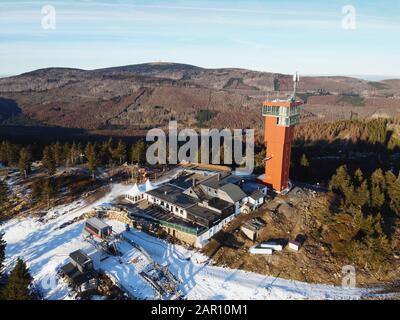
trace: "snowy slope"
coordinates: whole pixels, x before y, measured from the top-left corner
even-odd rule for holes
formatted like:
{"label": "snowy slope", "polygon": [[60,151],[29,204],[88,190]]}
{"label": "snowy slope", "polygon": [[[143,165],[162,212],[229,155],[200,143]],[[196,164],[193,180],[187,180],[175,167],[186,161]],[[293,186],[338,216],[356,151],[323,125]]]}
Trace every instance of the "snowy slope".
{"label": "snowy slope", "polygon": [[[19,256],[26,261],[37,284],[41,289],[46,299],[72,299],[73,295],[68,288],[65,283],[56,278],[56,272],[59,267],[66,263],[70,252],[78,249],[82,249],[94,258],[95,266],[103,270],[135,296],[142,299],[155,299],[155,292],[139,275],[140,271],[149,264],[142,254],[127,243],[122,243],[119,248],[124,253],[121,259],[112,257],[100,262],[100,253],[81,236],[84,221],[78,221],[60,229],[59,227],[102,203],[109,202],[129,190],[131,186],[116,184],[108,194],[94,203],[88,205],[82,201],[78,201],[66,206],[58,207],[50,210],[44,219],[25,218],[21,220],[14,219],[0,226],[0,232],[5,232],[5,238],[7,242],[6,261],[8,272],[12,267]],[[155,261],[163,265],[168,264],[171,272],[175,274],[181,282],[181,290],[188,299],[297,299],[358,299],[368,291],[360,289],[344,289],[327,285],[319,285],[287,280],[236,270],[222,268],[209,265],[206,257],[196,251],[188,250],[180,246],[173,245],[136,230],[133,230],[124,234],[143,247]],[[124,224],[114,221],[109,221],[115,231],[124,232]]]}

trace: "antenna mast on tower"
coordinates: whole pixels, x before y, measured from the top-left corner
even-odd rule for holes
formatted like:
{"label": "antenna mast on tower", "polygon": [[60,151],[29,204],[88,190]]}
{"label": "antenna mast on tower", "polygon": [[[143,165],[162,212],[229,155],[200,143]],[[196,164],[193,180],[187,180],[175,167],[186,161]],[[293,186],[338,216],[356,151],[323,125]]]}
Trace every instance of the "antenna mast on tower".
{"label": "antenna mast on tower", "polygon": [[291,100],[294,101],[296,100],[297,86],[298,88],[299,79],[299,75],[297,71],[293,76],[293,93],[291,97]]}

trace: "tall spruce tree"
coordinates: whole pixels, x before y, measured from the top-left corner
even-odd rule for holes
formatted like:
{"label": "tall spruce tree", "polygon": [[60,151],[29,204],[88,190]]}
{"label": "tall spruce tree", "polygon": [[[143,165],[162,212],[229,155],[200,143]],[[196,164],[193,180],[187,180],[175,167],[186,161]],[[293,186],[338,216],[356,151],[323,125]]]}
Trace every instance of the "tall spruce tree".
{"label": "tall spruce tree", "polygon": [[387,196],[390,202],[390,208],[396,215],[400,217],[400,179],[394,175],[391,171],[387,171],[385,175],[386,187],[387,192]]}
{"label": "tall spruce tree", "polygon": [[51,202],[51,200],[56,196],[58,189],[56,183],[52,180],[51,179],[47,179],[42,183],[41,190],[41,194],[40,194],[42,202],[46,202],[49,209]]}
{"label": "tall spruce tree", "polygon": [[131,153],[131,160],[132,164],[143,164],[145,160],[145,149],[146,145],[145,144],[142,140],[140,140],[132,146]]}
{"label": "tall spruce tree", "polygon": [[352,180],[348,173],[346,164],[344,165],[339,167],[336,171],[336,172],[332,177],[330,182],[329,185],[330,190],[333,191],[337,192],[342,195],[343,195],[346,204],[350,204],[353,196],[354,191],[354,187],[352,183]]}
{"label": "tall spruce tree", "polygon": [[4,206],[8,199],[8,188],[7,183],[3,180],[0,179],[0,208]]}
{"label": "tall spruce tree", "polygon": [[31,154],[29,150],[29,149],[24,147],[20,150],[19,157],[18,167],[21,174],[22,175],[26,178],[30,172],[31,170]]}
{"label": "tall spruce tree", "polygon": [[112,138],[110,138],[102,144],[100,150],[100,160],[103,165],[112,165],[112,158],[113,146],[113,142]]}
{"label": "tall spruce tree", "polygon": [[14,268],[11,272],[8,281],[7,285],[6,285],[2,294],[2,298],[5,300],[34,300],[34,295],[32,294],[31,287],[32,281],[33,279],[29,272],[29,270],[26,265],[24,261],[18,258],[16,264]]}
{"label": "tall spruce tree", "polygon": [[97,169],[98,165],[98,161],[99,161],[95,145],[89,142],[86,147],[85,150],[85,155],[87,159],[87,166],[92,175],[92,179],[96,178],[95,177],[95,173]]}
{"label": "tall spruce tree", "polygon": [[354,177],[354,191],[352,199],[352,203],[357,206],[361,206],[362,207],[368,203],[369,197],[369,192],[368,183],[366,179],[364,179],[361,169],[357,169],[355,172]]}
{"label": "tall spruce tree", "polygon": [[300,166],[305,167],[309,167],[310,165],[309,161],[306,155],[304,154],[302,154],[300,161]]}
{"label": "tall spruce tree", "polygon": [[370,204],[371,208],[378,210],[382,207],[385,201],[385,177],[382,170],[381,169],[377,169],[372,173],[370,184],[371,182],[370,191]]}
{"label": "tall spruce tree", "polygon": [[56,143],[51,146],[54,158],[54,160],[56,164],[56,166],[59,166],[63,164],[65,159],[65,155],[64,152],[63,147],[60,142],[57,141]]}
{"label": "tall spruce tree", "polygon": [[55,174],[56,170],[56,161],[54,155],[53,149],[51,147],[47,146],[46,146],[43,151],[43,153],[42,164],[47,171],[48,175],[52,175]]}
{"label": "tall spruce tree", "polygon": [[119,140],[117,146],[113,151],[113,156],[114,158],[120,166],[125,160],[126,158],[126,144],[121,140]]}

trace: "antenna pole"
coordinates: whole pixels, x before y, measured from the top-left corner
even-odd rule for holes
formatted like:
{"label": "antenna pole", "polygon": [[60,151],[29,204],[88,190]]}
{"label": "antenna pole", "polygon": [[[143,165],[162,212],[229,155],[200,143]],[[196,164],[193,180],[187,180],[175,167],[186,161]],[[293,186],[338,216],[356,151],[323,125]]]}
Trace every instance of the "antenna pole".
{"label": "antenna pole", "polygon": [[297,71],[293,76],[293,89],[292,100],[294,101],[296,98],[297,88],[299,80],[299,76]]}

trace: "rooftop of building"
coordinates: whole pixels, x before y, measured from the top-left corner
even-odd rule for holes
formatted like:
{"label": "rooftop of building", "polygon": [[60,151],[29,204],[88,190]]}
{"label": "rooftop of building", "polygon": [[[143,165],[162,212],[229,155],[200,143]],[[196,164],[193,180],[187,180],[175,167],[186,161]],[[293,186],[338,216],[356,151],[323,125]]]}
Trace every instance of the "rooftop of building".
{"label": "rooftop of building", "polygon": [[78,270],[71,262],[70,262],[65,265],[62,268],[63,273],[69,278],[74,285],[79,286],[80,286],[85,283],[92,279],[97,277],[97,274],[95,270],[91,270],[83,273]]}
{"label": "rooftop of building", "polygon": [[182,208],[186,208],[191,206],[197,202],[192,198],[182,193],[182,189],[170,184],[165,184],[156,189],[146,192],[150,195],[158,198],[170,203],[172,203]]}
{"label": "rooftop of building", "polygon": [[152,207],[138,211],[132,212],[131,215],[140,218],[153,220],[163,224],[169,224],[173,227],[176,226],[184,231],[198,234],[202,232],[207,229],[201,225],[184,219],[179,217],[172,213],[162,209],[158,207]]}
{"label": "rooftop of building", "polygon": [[199,182],[201,185],[215,189],[219,189],[222,186],[229,183],[233,183],[234,184],[239,182],[241,178],[228,173],[220,172],[222,173],[215,174],[203,181]]}
{"label": "rooftop of building", "polygon": [[267,186],[263,184],[254,180],[247,180],[243,179],[243,180],[241,183],[241,187],[243,190],[245,192],[249,194],[257,190],[260,190],[266,187]]}
{"label": "rooftop of building", "polygon": [[187,209],[188,213],[194,215],[192,216],[198,217],[205,220],[210,223],[213,223],[221,219],[221,213],[211,210],[205,207],[201,206],[201,204],[197,204]]}
{"label": "rooftop of building", "polygon": [[227,183],[218,189],[224,192],[235,202],[239,201],[246,197],[246,195],[240,187],[236,185],[231,183]]}
{"label": "rooftop of building", "polygon": [[94,217],[89,219],[86,221],[86,224],[89,224],[99,230],[106,229],[104,228],[109,228],[110,226],[98,218]]}
{"label": "rooftop of building", "polygon": [[222,199],[220,199],[216,197],[215,197],[208,200],[206,200],[208,205],[218,210],[224,210],[230,207],[232,207],[233,204]]}
{"label": "rooftop of building", "polygon": [[264,197],[264,194],[259,190],[257,190],[253,192],[248,196],[255,200],[257,200]]}
{"label": "rooftop of building", "polygon": [[77,250],[71,253],[70,253],[69,257],[74,261],[80,265],[84,265],[93,260],[85,253],[81,250]]}
{"label": "rooftop of building", "polygon": [[251,230],[256,231],[260,230],[266,225],[265,221],[260,218],[254,218],[250,220],[245,222],[242,226]]}
{"label": "rooftop of building", "polygon": [[181,174],[176,178],[170,181],[169,183],[177,187],[185,190],[193,186],[193,180],[194,180],[198,183],[204,180],[209,178],[209,175],[201,174],[203,173],[188,172],[184,172]]}

